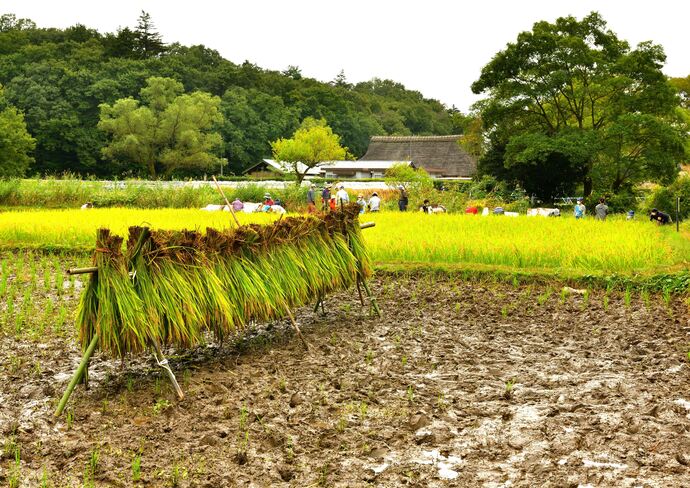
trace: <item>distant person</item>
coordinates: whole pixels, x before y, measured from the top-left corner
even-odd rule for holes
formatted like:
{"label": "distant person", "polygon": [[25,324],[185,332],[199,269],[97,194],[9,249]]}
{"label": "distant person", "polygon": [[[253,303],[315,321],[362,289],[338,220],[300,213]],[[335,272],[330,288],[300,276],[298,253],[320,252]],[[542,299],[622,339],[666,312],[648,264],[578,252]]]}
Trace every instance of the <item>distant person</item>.
{"label": "distant person", "polygon": [[282,206],[278,204],[275,204],[270,207],[270,212],[273,213],[284,214],[286,213],[286,209]]}
{"label": "distant person", "polygon": [[400,192],[398,203],[399,210],[402,212],[407,210],[408,202],[409,200],[407,191],[403,185],[399,185],[398,188]]}
{"label": "distant person", "polygon": [[243,210],[244,206],[243,202],[237,197],[236,198],[232,203],[232,207],[233,211],[238,212]]}
{"label": "distant person", "polygon": [[467,214],[476,215],[478,214],[478,208],[475,206],[470,206],[465,209],[465,213]]}
{"label": "distant person", "polygon": [[423,204],[420,208],[420,212],[421,211],[428,214],[432,212],[432,207],[429,200],[427,199],[426,198],[423,202]]}
{"label": "distant person", "polygon": [[326,184],[323,189],[321,193],[322,203],[322,210],[325,211],[329,209],[329,208],[331,197],[330,185]]}
{"label": "distant person", "polygon": [[605,202],[605,198],[601,197],[599,200],[599,204],[595,207],[595,218],[601,221],[605,221],[607,217],[609,208]]}
{"label": "distant person", "polygon": [[335,211],[337,210],[337,200],[336,195],[331,195],[329,202],[329,209],[334,212]]}
{"label": "distant person", "polygon": [[270,206],[274,205],[275,202],[274,201],[270,195],[271,194],[265,194],[264,197],[264,205],[268,205]]}
{"label": "distant person", "polygon": [[349,203],[349,195],[345,189],[343,185],[342,184],[336,194],[336,203],[338,206],[343,205]]}
{"label": "distant person", "polygon": [[666,225],[671,223],[671,219],[670,215],[660,211],[655,208],[653,208],[650,214],[650,221],[655,221],[659,225]]}
{"label": "distant person", "polygon": [[635,214],[634,210],[629,210],[626,214],[626,220],[633,220],[635,215]]}
{"label": "distant person", "polygon": [[93,203],[91,202],[87,202],[81,206],[81,210],[92,209],[93,207]]}
{"label": "distant person", "polygon": [[364,198],[363,194],[359,194],[357,199],[356,202],[360,209],[359,214],[364,214],[366,210],[367,204],[366,200]]}
{"label": "distant person", "polygon": [[504,208],[499,206],[494,208],[493,213],[495,215],[503,215],[504,213]]}
{"label": "distant person", "polygon": [[369,200],[368,204],[370,212],[379,212],[380,208],[381,200],[378,195],[377,192],[374,192]]}
{"label": "distant person", "polygon": [[316,188],[314,184],[311,184],[307,193],[307,212],[311,214],[316,212],[315,197],[316,193],[315,188]]}
{"label": "distant person", "polygon": [[582,199],[577,199],[577,202],[574,208],[574,215],[576,219],[580,219],[584,218],[586,212],[586,208],[582,201]]}

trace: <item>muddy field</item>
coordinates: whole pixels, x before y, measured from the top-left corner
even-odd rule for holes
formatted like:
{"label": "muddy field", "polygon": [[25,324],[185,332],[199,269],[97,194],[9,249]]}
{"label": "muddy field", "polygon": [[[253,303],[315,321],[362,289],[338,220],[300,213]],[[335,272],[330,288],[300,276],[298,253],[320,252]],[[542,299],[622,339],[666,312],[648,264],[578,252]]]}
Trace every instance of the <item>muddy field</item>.
{"label": "muddy field", "polygon": [[[92,363],[89,391],[78,387],[66,415],[51,424],[53,409],[80,357],[69,334],[17,335],[8,330],[0,342],[0,432],[2,439],[0,482],[3,486],[317,486],[355,487],[360,486],[690,486],[690,395],[688,306],[679,299],[598,292],[582,295],[539,286],[385,277],[373,281],[385,317],[372,319],[354,293],[328,297],[325,316],[304,308],[296,315],[313,350],[308,355],[284,322],[259,327],[246,339],[184,353],[168,351],[187,399],[179,403],[151,358],[136,358],[124,364],[97,355]],[[75,299],[65,301],[73,309]]]}

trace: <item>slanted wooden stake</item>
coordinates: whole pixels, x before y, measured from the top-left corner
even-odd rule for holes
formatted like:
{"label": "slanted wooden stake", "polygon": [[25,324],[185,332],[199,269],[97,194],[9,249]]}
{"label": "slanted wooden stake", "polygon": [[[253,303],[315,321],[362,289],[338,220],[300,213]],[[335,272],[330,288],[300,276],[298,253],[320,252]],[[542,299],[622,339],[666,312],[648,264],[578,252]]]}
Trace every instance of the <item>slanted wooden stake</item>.
{"label": "slanted wooden stake", "polygon": [[165,370],[178,396],[179,400],[184,400],[184,394],[181,388],[178,383],[174,374],[162,352],[160,346],[156,340],[154,339],[152,343],[154,347],[154,356],[158,365]]}
{"label": "slanted wooden stake", "polygon": [[81,378],[95,349],[98,342],[98,335],[94,335],[88,347],[83,356],[81,361],[60,401],[60,402],[55,412],[54,417],[59,417],[63,411],[76,385]]}
{"label": "slanted wooden stake", "polygon": [[307,351],[310,351],[310,347],[308,343],[303,336],[299,327],[292,313],[289,309],[286,308],[286,311],[291,323],[291,324],[298,336],[301,340]]}
{"label": "slanted wooden stake", "polygon": [[381,313],[378,305],[376,299],[371,292],[367,283],[366,280],[362,280],[362,284],[369,298],[371,303],[372,309],[380,319]]}
{"label": "slanted wooden stake", "polygon": [[223,197],[238,227],[240,227],[240,224],[238,219],[237,218],[233,208],[223,191],[215,177],[216,176],[212,176],[214,182],[218,190]]}

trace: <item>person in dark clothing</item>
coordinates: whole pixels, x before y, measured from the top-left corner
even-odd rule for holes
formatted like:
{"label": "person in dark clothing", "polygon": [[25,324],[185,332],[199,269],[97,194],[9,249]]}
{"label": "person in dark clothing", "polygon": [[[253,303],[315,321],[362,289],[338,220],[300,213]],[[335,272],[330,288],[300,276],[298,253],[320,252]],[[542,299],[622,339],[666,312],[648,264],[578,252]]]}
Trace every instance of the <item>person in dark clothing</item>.
{"label": "person in dark clothing", "polygon": [[408,202],[409,201],[407,192],[403,185],[401,185],[397,188],[400,190],[400,195],[398,203],[399,209],[401,211],[405,211],[407,210]]}
{"label": "person in dark clothing", "polygon": [[323,190],[322,191],[321,195],[322,199],[322,210],[325,211],[329,210],[331,197],[330,185],[325,185]]}
{"label": "person in dark clothing", "polygon": [[431,209],[432,207],[429,200],[427,199],[425,199],[422,206],[420,207],[420,211],[421,211],[428,214],[429,213],[431,213]]}
{"label": "person in dark clothing", "polygon": [[655,221],[659,225],[666,225],[671,223],[671,219],[670,215],[660,211],[655,208],[650,212],[650,221]]}
{"label": "person in dark clothing", "polygon": [[314,213],[316,212],[315,199],[316,192],[315,191],[315,185],[311,184],[307,193],[307,209],[308,213]]}

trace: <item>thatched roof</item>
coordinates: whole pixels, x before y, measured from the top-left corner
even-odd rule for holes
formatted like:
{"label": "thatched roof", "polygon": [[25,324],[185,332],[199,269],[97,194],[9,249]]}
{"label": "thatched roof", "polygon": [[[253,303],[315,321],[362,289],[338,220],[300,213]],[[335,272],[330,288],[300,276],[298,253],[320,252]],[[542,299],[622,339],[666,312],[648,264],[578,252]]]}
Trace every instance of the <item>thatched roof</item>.
{"label": "thatched roof", "polygon": [[377,160],[398,161],[412,161],[417,168],[421,167],[434,176],[453,177],[468,177],[473,175],[476,169],[476,161],[460,147],[458,142],[461,136],[457,135],[447,136],[372,136],[367,152],[359,161]]}

